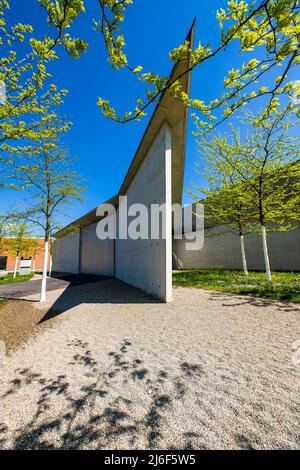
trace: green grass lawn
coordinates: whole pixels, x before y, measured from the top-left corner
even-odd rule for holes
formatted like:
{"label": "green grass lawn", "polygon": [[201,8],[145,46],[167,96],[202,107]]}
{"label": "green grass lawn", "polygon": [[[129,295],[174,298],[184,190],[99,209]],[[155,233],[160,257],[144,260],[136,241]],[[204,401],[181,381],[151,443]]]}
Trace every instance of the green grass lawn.
{"label": "green grass lawn", "polygon": [[12,283],[17,282],[22,282],[30,280],[35,274],[33,271],[32,273],[31,273],[27,275],[20,275],[18,273],[15,279],[14,278],[12,273],[7,274],[5,277],[0,277],[0,285]]}
{"label": "green grass lawn", "polygon": [[178,286],[182,286],[193,287],[224,292],[261,297],[266,297],[281,300],[286,300],[294,302],[300,302],[300,273],[276,272],[272,273],[272,281],[268,282],[265,278],[265,273],[261,272],[251,272],[247,278],[241,271],[233,270],[217,270],[189,270],[175,271],[173,274],[173,285]]}
{"label": "green grass lawn", "polygon": [[0,301],[0,309],[5,305],[5,301],[1,300]]}

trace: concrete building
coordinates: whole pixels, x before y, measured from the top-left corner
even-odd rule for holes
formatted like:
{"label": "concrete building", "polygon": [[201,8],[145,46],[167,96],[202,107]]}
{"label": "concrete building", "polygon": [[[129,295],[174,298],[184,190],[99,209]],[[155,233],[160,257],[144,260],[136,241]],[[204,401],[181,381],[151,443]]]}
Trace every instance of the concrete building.
{"label": "concrete building", "polygon": [[[205,268],[222,268],[241,269],[241,263],[238,237],[231,234],[211,236],[222,229],[216,228],[211,232],[206,231],[204,247],[198,251],[186,251],[185,246],[186,239],[172,240],[173,231],[171,205],[175,203],[182,205],[182,195],[185,155],[187,123],[187,109],[180,101],[173,99],[167,91],[162,94],[118,193],[103,204],[111,204],[115,209],[118,218],[122,209],[119,198],[127,195],[129,207],[133,204],[143,204],[148,208],[153,204],[164,204],[166,208],[162,222],[166,230],[166,236],[158,239],[123,239],[119,236],[114,239],[100,240],[96,233],[98,222],[110,217],[97,215],[97,208],[82,216],[54,235],[55,239],[53,250],[53,271],[76,274],[90,274],[114,277],[134,286],[164,301],[170,301],[172,297],[172,265],[174,269]],[[284,270],[300,270],[300,245],[299,241],[300,227],[292,232],[271,235],[269,241],[271,269]],[[259,237],[253,234],[246,237],[245,242],[249,269],[263,269],[262,245]],[[189,97],[191,73],[182,74],[189,69],[189,61],[182,61],[173,68],[170,76],[171,80],[183,75],[181,82],[184,91]],[[188,35],[187,40],[193,43],[194,25]]]}
{"label": "concrete building", "polygon": [[[119,191],[115,197],[106,202],[114,206],[118,217],[120,213],[119,196],[128,196],[128,205],[143,204],[148,208],[153,204],[166,204],[162,222],[167,235],[156,240],[148,239],[123,239],[119,236],[114,240],[100,240],[96,234],[97,223],[102,219],[97,214],[96,208],[54,235],[56,239],[53,251],[53,271],[73,273],[80,273],[113,276],[146,292],[164,301],[170,301],[172,297],[172,220],[171,203],[181,204],[185,155],[187,122],[187,108],[178,100],[171,97],[167,90],[161,96]],[[189,95],[191,72],[185,73],[189,68],[189,60],[175,64],[170,76],[171,81],[181,76],[182,90]],[[193,44],[194,24],[186,39]]]}
{"label": "concrete building", "polygon": [[[205,230],[204,235],[204,245],[202,249],[198,251],[187,251],[185,248],[185,239],[177,240],[173,240],[173,269],[242,269],[242,263],[239,237],[232,233],[224,233],[227,227],[216,227],[216,228]],[[271,269],[275,271],[300,271],[300,225],[293,230],[286,232],[270,232],[268,236],[268,246]],[[259,234],[253,233],[245,236],[244,240],[248,269],[251,270],[265,270],[262,242]]]}

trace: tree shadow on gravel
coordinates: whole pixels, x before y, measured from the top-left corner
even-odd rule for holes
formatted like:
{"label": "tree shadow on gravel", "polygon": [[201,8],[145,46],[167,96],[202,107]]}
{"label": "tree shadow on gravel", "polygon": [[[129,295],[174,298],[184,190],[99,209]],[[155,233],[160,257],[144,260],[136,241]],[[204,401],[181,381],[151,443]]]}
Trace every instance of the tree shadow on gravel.
{"label": "tree shadow on gravel", "polygon": [[6,425],[0,423],[0,449],[5,446],[6,440],[5,436],[8,430],[7,426],[4,426]]}
{"label": "tree shadow on gravel", "polygon": [[229,307],[234,307],[247,305],[251,305],[255,307],[264,309],[264,308],[272,306],[279,310],[286,312],[300,312],[300,304],[298,308],[295,304],[286,301],[256,297],[251,297],[251,294],[243,296],[239,294],[219,292],[216,291],[211,294],[210,300],[215,301],[222,302],[222,306]]}
{"label": "tree shadow on gravel", "polygon": [[[200,365],[186,362],[178,363],[178,375],[172,378],[164,369],[152,374],[144,366],[139,358],[129,359],[128,354],[132,344],[125,338],[117,351],[108,352],[109,366],[103,369],[90,351],[88,343],[78,339],[67,344],[75,350],[70,366],[80,370],[83,378],[79,393],[75,391],[67,376],[62,374],[52,378],[47,378],[29,369],[16,369],[16,376],[10,383],[8,389],[0,398],[0,402],[11,396],[24,393],[26,388],[32,386],[39,392],[35,405],[35,412],[26,425],[14,431],[13,437],[9,436],[9,430],[4,424],[0,424],[0,448],[27,449],[51,449],[116,448],[116,442],[121,440],[126,448],[138,448],[141,440],[145,448],[159,448],[163,441],[163,426],[176,401],[183,399],[191,381],[200,384],[204,371]],[[201,447],[198,435],[191,430],[181,436],[182,448],[192,449]],[[134,387],[134,400],[126,394],[126,387]],[[140,412],[136,413],[136,402],[141,402],[145,404],[140,406]],[[124,389],[124,393],[114,392],[118,383],[118,389]],[[60,406],[54,405],[54,401],[60,403]],[[20,396],[14,398],[20,400]]]}

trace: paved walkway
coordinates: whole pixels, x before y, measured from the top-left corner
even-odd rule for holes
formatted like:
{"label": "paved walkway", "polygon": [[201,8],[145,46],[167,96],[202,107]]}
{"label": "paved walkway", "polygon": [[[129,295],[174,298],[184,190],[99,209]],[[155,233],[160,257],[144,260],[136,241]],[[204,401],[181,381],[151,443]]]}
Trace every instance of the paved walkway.
{"label": "paved walkway", "polygon": [[0,374],[0,447],[21,449],[84,448],[126,449],[130,448],[247,449],[282,449],[300,448],[299,411],[300,366],[293,362],[292,342],[300,339],[300,308],[294,305],[186,288],[174,288],[174,302],[169,304],[158,303],[141,292],[116,281],[109,280],[66,289],[43,320],[52,325],[6,360]]}
{"label": "paved walkway", "polygon": [[[41,288],[41,276],[38,276],[38,279],[33,279],[29,281],[6,284],[0,285],[0,299],[27,300],[38,301]],[[47,291],[50,292],[64,289],[70,286],[84,284],[102,279],[108,279],[103,276],[83,275],[73,275],[67,274],[65,275],[61,274],[56,277],[51,277],[47,279]]]}

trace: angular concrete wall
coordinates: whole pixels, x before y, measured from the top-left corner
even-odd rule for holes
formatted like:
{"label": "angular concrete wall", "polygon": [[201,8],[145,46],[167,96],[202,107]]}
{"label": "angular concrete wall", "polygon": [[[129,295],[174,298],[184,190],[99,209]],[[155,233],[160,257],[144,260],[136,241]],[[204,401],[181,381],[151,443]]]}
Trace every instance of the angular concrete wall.
{"label": "angular concrete wall", "polygon": [[[152,239],[125,240],[117,238],[115,250],[115,274],[116,278],[141,289],[164,301],[170,301],[172,297],[172,251],[171,186],[171,132],[169,126],[164,122],[134,178],[125,194],[128,198],[128,207],[134,203],[144,204],[150,209],[151,204],[166,204],[164,219],[166,230],[166,239],[150,240]],[[120,208],[117,210],[119,216]]]}
{"label": "angular concrete wall", "polygon": [[[172,219],[171,206],[172,202],[182,204],[182,186],[184,170],[188,109],[181,101],[172,97],[168,90],[164,90],[160,97],[119,190],[107,203],[112,204],[119,211],[119,196],[129,196],[128,204],[146,204],[149,208],[151,203],[164,204],[168,207],[163,217],[166,228],[166,237],[160,237],[153,239],[122,240],[117,238],[114,244],[116,256],[112,256],[112,245],[106,242],[102,243],[95,239],[96,233],[81,236],[81,255],[79,261],[79,270],[84,273],[111,274],[113,259],[115,266],[115,276],[127,283],[137,287],[165,301],[171,300],[172,296]],[[191,67],[190,56],[174,65],[170,75],[170,81],[174,82],[179,77],[183,92],[189,96],[191,75]],[[59,239],[64,236],[66,229],[74,226],[84,228],[99,221],[104,215],[98,214],[98,207],[73,222],[64,229],[53,235]],[[193,47],[195,26],[195,20],[185,40]],[[69,262],[62,252],[62,259],[58,266],[65,271],[68,266]]]}
{"label": "angular concrete wall", "polygon": [[79,268],[80,236],[80,231],[76,230],[56,239],[53,245],[53,271],[77,274],[79,273]]}
{"label": "angular concrete wall", "polygon": [[97,236],[96,232],[97,222],[81,229],[81,256],[80,269],[81,273],[108,276],[114,276],[114,240],[100,240]]}
{"label": "angular concrete wall", "polygon": [[[173,269],[204,269],[217,268],[242,269],[242,265],[239,240],[238,236],[230,233],[218,236],[210,236],[221,231],[221,227],[205,232],[205,241],[203,249],[199,251],[185,251],[185,240],[173,240]],[[288,232],[270,233],[268,236],[268,244],[271,268],[273,270],[300,271],[300,225],[296,229]],[[245,248],[248,266],[249,270],[264,270],[263,253],[261,239],[258,234],[250,234],[245,237]]]}

